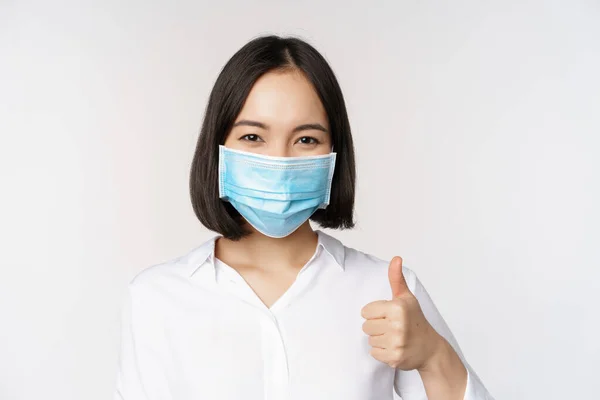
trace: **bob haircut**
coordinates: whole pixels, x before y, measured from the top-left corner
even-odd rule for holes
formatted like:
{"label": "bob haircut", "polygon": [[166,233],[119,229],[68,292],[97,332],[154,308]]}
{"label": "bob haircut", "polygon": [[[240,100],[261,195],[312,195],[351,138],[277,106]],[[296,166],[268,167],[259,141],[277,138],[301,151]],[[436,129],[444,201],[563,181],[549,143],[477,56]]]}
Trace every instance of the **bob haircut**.
{"label": "bob haircut", "polygon": [[352,137],[344,99],[335,75],[325,59],[314,47],[302,40],[291,37],[286,38],[270,35],[253,39],[236,52],[223,68],[216,81],[210,95],[192,162],[189,185],[193,209],[197,217],[206,228],[219,233],[228,239],[237,240],[251,233],[243,227],[244,219],[231,204],[219,198],[218,183],[218,146],[224,143],[254,83],[265,73],[276,70],[300,70],[314,87],[323,105],[328,118],[333,149],[337,154],[331,190],[330,203],[326,209],[319,209],[309,218],[325,228],[349,229],[354,226],[353,215],[355,191],[355,163]]}

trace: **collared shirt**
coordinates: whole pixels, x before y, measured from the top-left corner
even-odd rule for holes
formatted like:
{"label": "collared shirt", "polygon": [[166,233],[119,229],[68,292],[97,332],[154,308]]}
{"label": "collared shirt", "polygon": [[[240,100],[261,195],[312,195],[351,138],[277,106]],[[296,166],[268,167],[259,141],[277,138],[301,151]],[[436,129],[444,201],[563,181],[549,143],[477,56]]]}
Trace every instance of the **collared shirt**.
{"label": "collared shirt", "polygon": [[[362,330],[361,308],[374,300],[389,299],[391,295],[387,272],[389,263],[344,245],[332,237],[318,230],[318,244],[314,255],[300,271],[292,285],[270,308],[265,305],[237,271],[216,258],[214,252],[217,236],[182,256],[167,262],[147,267],[130,280],[122,313],[120,353],[114,400],[369,400],[390,400],[399,395],[405,400],[422,400],[427,398],[419,372],[394,369],[369,355],[368,337]],[[492,398],[465,359],[454,337],[423,286],[413,271],[404,266],[403,272],[410,290],[416,296],[427,320],[453,347],[468,371],[465,400],[488,400]]]}

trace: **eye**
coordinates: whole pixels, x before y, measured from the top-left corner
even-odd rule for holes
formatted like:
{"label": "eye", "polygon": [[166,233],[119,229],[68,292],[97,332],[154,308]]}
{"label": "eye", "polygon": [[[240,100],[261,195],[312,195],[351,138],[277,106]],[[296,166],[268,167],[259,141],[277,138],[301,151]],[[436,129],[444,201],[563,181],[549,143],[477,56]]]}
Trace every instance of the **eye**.
{"label": "eye", "polygon": [[321,143],[317,140],[317,139],[313,137],[306,136],[300,138],[297,143],[299,143],[307,145],[312,145]]}
{"label": "eye", "polygon": [[263,140],[258,135],[254,134],[248,134],[241,137],[240,140],[250,141],[253,142],[258,142]]}

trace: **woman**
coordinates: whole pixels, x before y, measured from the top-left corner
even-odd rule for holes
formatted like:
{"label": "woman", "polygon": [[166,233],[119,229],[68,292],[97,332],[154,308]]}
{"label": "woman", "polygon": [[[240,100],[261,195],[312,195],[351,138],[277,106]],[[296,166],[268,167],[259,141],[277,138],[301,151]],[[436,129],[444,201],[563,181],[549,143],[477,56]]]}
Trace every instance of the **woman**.
{"label": "woman", "polygon": [[405,400],[430,399],[492,399],[465,360],[453,336],[414,272],[404,266],[398,256],[389,263],[346,246],[324,232],[311,230],[310,219],[326,228],[351,228],[354,224],[355,165],[351,133],[342,93],[334,75],[324,58],[310,45],[298,39],[271,36],[254,39],[237,52],[224,67],[212,90],[192,165],[190,185],[193,208],[202,225],[220,234],[181,257],[145,269],[130,282],[123,315],[121,347],[116,400],[238,400],[326,399],[335,400],[392,399],[394,391]]}

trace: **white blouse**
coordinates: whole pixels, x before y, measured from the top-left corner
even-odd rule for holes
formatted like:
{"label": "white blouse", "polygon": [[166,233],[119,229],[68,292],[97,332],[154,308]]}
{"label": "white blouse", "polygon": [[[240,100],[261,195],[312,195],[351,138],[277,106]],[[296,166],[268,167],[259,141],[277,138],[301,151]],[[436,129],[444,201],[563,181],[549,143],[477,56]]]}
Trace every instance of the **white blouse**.
{"label": "white blouse", "polygon": [[[167,262],[148,267],[136,275],[129,284],[122,313],[120,353],[114,400],[370,400],[394,399],[394,392],[405,400],[421,400],[427,398],[419,372],[396,370],[369,355],[368,336],[362,330],[361,308],[372,301],[391,298],[387,272],[388,262],[345,246],[334,238],[318,230],[318,245],[312,258],[299,272],[293,285],[268,309],[237,271],[214,257],[215,237],[182,256]],[[412,270],[403,267],[404,276],[430,324],[451,344],[462,360],[468,372],[465,400],[492,400],[491,396],[465,360],[454,337],[426,291]]]}

